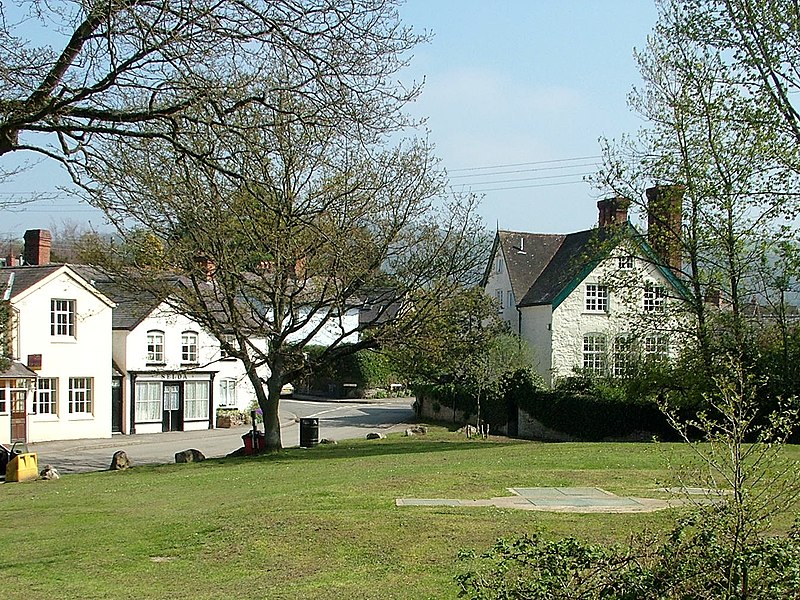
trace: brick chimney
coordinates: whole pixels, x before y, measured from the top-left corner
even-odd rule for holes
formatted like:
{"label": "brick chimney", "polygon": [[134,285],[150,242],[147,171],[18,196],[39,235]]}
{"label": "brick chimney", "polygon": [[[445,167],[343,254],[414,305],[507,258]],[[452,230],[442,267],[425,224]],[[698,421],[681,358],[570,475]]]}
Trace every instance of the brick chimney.
{"label": "brick chimney", "polygon": [[685,188],[680,185],[657,185],[646,190],[648,221],[648,243],[666,265],[676,272],[680,272],[682,265],[681,238],[682,218],[682,204]]}
{"label": "brick chimney", "polygon": [[607,199],[601,200],[597,202],[599,214],[598,226],[602,229],[614,225],[622,225],[626,223],[628,218],[627,212],[631,201],[622,197],[614,197]]}
{"label": "brick chimney", "polygon": [[216,265],[213,259],[205,255],[199,255],[194,258],[195,266],[207,281],[212,281],[216,273]]}
{"label": "brick chimney", "polygon": [[50,263],[50,258],[52,238],[49,230],[39,229],[34,229],[25,231],[24,238],[24,251],[23,255],[25,264],[30,265],[46,265]]}

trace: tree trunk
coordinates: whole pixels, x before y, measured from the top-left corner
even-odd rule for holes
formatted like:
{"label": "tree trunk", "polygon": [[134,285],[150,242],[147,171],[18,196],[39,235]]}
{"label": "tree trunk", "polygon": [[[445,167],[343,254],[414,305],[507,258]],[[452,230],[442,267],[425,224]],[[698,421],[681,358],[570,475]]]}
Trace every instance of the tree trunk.
{"label": "tree trunk", "polygon": [[282,449],[280,423],[278,415],[281,385],[280,378],[275,376],[274,371],[267,380],[265,389],[264,382],[259,376],[254,364],[246,365],[247,376],[254,389],[259,406],[262,412],[265,438],[265,451],[277,451]]}
{"label": "tree trunk", "polygon": [[259,404],[263,413],[266,451],[277,451],[282,449],[281,434],[279,415],[279,410],[280,394],[282,386],[282,380],[280,375],[274,371],[267,379],[267,389],[266,393],[262,392],[263,398],[259,398]]}

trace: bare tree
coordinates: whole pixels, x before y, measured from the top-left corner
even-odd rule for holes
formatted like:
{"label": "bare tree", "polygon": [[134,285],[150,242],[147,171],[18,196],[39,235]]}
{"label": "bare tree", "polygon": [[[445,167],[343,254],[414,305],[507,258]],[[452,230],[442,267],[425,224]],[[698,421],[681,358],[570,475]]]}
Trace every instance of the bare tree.
{"label": "bare tree", "polygon": [[[419,92],[416,86],[407,89],[393,78],[405,62],[407,52],[423,39],[399,23],[395,0],[184,0],[63,1],[20,0],[0,7],[0,155],[28,151],[65,164],[73,178],[78,180],[87,161],[103,157],[97,149],[109,140],[160,139],[173,145],[177,153],[208,162],[211,158],[195,145],[197,129],[212,131],[235,127],[235,114],[252,105],[270,105],[275,89],[303,95],[303,112],[292,116],[307,122],[328,123],[357,122],[361,132],[384,132],[405,123],[401,107]],[[268,75],[277,62],[291,64],[293,80],[277,82]]]}
{"label": "bare tree", "polygon": [[402,340],[425,328],[420,324],[441,314],[437,307],[480,276],[477,268],[485,253],[481,226],[473,214],[474,202],[471,198],[440,199],[445,182],[424,141],[406,141],[393,147],[364,143],[357,126],[339,128],[294,119],[296,98],[282,92],[269,112],[262,106],[240,111],[235,129],[219,132],[213,137],[197,135],[193,143],[225,168],[211,168],[205,160],[179,153],[172,144],[156,139],[107,145],[104,159],[90,165],[92,178],[99,183],[88,198],[104,209],[127,244],[106,249],[98,255],[119,258],[104,265],[120,284],[164,298],[177,311],[191,317],[220,339],[225,352],[243,362],[264,414],[267,448],[281,448],[278,408],[281,386],[299,377],[309,367],[302,349],[324,331],[330,344],[317,360],[323,362],[362,348],[379,346],[382,339]]}

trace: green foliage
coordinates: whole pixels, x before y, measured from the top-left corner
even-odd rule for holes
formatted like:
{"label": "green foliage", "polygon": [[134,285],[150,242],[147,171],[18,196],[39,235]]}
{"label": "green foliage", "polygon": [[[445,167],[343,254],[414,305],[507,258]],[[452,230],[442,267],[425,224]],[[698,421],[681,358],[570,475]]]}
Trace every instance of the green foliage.
{"label": "green foliage", "polygon": [[[314,367],[309,379],[309,388],[327,392],[329,384],[340,385],[344,383],[353,383],[362,389],[385,388],[399,381],[397,370],[390,357],[380,351],[372,349],[365,349],[352,353],[346,354],[330,362]],[[315,364],[316,359],[325,352],[326,348],[321,346],[306,346],[305,351],[311,364]]]}
{"label": "green foliage", "polygon": [[664,541],[655,544],[648,536],[634,544],[610,546],[584,543],[573,536],[550,541],[535,533],[513,539],[500,539],[487,551],[478,557],[472,552],[462,552],[461,559],[469,562],[467,569],[455,577],[460,589],[459,597],[475,600],[642,600],[788,600],[796,598],[800,583],[800,532],[795,526],[787,536],[758,538],[744,548],[732,549],[718,525],[726,519],[724,507],[717,512],[717,518],[709,519],[694,515],[680,521]]}

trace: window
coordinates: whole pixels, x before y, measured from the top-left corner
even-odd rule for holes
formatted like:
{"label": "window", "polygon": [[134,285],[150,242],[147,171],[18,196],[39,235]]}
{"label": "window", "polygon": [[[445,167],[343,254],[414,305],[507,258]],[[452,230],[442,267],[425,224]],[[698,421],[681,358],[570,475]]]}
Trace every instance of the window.
{"label": "window", "polygon": [[8,412],[6,392],[6,388],[0,388],[0,413],[4,413]]}
{"label": "window", "polygon": [[613,357],[613,374],[617,377],[621,377],[629,374],[633,363],[633,338],[627,335],[621,335],[614,338]]}
{"label": "window", "polygon": [[152,363],[164,363],[164,333],[161,331],[147,331],[147,362]]}
{"label": "window", "polygon": [[234,335],[226,334],[221,338],[220,343],[220,359],[228,359],[232,358],[223,346],[223,342],[234,348],[236,348],[236,339]]}
{"label": "window", "polygon": [[608,312],[608,290],[607,286],[595,284],[587,284],[585,292],[585,310],[588,312]]}
{"label": "window", "polygon": [[34,403],[34,412],[40,414],[57,414],[57,391],[58,379],[54,378],[39,378],[37,381],[36,397]]}
{"label": "window", "polygon": [[503,261],[501,257],[496,258],[496,273],[500,274],[503,273]]}
{"label": "window", "polygon": [[69,378],[69,392],[68,413],[92,413],[92,396],[93,378]]}
{"label": "window", "polygon": [[661,286],[657,286],[649,282],[645,284],[644,297],[644,303],[643,307],[644,311],[649,312],[662,311],[664,307],[664,303],[666,295],[665,289]]}
{"label": "window", "polygon": [[507,301],[506,306],[510,307],[509,308],[513,307],[515,303],[514,304],[513,292],[512,290],[508,290],[506,296]]}
{"label": "window", "polygon": [[604,335],[600,334],[586,334],[583,339],[583,368],[588,371],[595,374],[604,374],[606,369],[606,339]]}
{"label": "window", "polygon": [[194,332],[187,331],[182,333],[182,346],[181,361],[184,363],[197,363],[198,359],[198,335]]}
{"label": "window", "polygon": [[51,299],[51,336],[75,336],[75,300],[61,299]]}
{"label": "window", "polygon": [[643,353],[646,360],[666,360],[668,357],[668,342],[666,336],[662,335],[653,335],[649,336],[646,336],[643,341]]}
{"label": "window", "polygon": [[236,407],[236,380],[232,378],[220,379],[220,384],[219,407]]}
{"label": "window", "polygon": [[634,255],[625,255],[619,256],[618,261],[618,268],[621,270],[632,270],[634,267]]}
{"label": "window", "polygon": [[495,293],[498,305],[498,311],[502,311],[504,307],[503,300],[503,290],[498,290],[497,289]]}
{"label": "window", "polygon": [[158,382],[136,382],[135,389],[135,422],[145,422],[149,421],[153,422],[162,420],[162,385]]}
{"label": "window", "polygon": [[189,420],[208,419],[209,413],[209,382],[205,381],[188,381],[184,383],[184,419]]}

